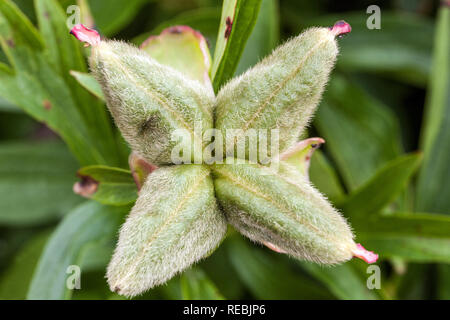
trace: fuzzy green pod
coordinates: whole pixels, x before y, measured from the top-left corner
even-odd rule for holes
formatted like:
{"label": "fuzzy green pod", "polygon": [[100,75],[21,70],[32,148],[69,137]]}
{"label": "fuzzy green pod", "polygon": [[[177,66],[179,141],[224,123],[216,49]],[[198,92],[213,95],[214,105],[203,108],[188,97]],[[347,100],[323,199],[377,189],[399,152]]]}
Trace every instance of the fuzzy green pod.
{"label": "fuzzy green pod", "polygon": [[216,165],[213,170],[216,195],[226,215],[228,222],[243,234],[252,240],[266,245],[278,252],[286,253],[297,258],[324,264],[334,264],[343,262],[352,258],[357,247],[353,240],[353,235],[350,228],[345,220],[328,202],[295,168],[287,164],[281,164],[278,172],[257,164],[247,164],[237,165]]}
{"label": "fuzzy green pod", "polygon": [[[174,147],[180,143],[189,143],[188,150],[192,150],[191,158],[193,163],[200,156],[203,144],[202,137],[203,131],[212,128],[213,124],[212,111],[215,97],[212,92],[199,82],[188,78],[178,71],[168,66],[162,65],[152,58],[145,52],[123,42],[103,40],[93,46],[90,61],[91,70],[101,85],[110,111],[122,134],[133,150],[149,162],[158,165],[173,163],[171,154]],[[178,136],[172,135],[178,128]],[[194,148],[195,143],[199,148]]]}
{"label": "fuzzy green pod", "polygon": [[[245,138],[245,132],[250,129],[262,129],[266,130],[279,129],[279,152],[281,153],[295,143],[310,120],[319,102],[330,73],[334,66],[338,51],[337,43],[335,39],[336,31],[330,28],[312,28],[275,49],[272,54],[242,75],[232,80],[221,89],[217,96],[216,109],[216,128],[224,132],[228,129],[242,129]],[[227,156],[241,137],[232,137],[226,140]]]}
{"label": "fuzzy green pod", "polygon": [[137,201],[121,230],[117,247],[107,270],[107,277],[111,290],[126,296],[134,296],[165,282],[195,262],[211,253],[221,242],[226,232],[227,222],[222,212],[218,209],[214,193],[214,188],[209,169],[201,165],[184,165],[160,168],[152,173],[147,179],[141,191]]}

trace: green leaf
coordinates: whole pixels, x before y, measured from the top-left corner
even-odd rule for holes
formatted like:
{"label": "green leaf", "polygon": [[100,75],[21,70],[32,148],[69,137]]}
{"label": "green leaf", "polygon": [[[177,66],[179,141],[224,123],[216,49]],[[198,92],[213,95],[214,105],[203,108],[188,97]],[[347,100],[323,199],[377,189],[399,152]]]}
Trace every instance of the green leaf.
{"label": "green leaf", "polygon": [[251,246],[249,242],[237,235],[233,235],[223,244],[227,246],[229,257],[236,271],[239,275],[242,281],[254,296],[258,299],[328,299],[332,298],[329,292],[313,281],[301,273],[294,271],[290,262],[285,256],[277,255],[273,253],[269,253],[255,247]]}
{"label": "green leaf", "polygon": [[79,169],[78,176],[83,180],[76,184],[75,191],[79,194],[97,201],[106,205],[111,205],[120,206],[133,203],[137,198],[137,188],[130,171],[118,168],[102,166],[90,166]]}
{"label": "green leaf", "polygon": [[182,274],[180,281],[181,286],[182,298],[186,300],[220,300],[224,299],[222,295],[218,292],[218,290],[201,268],[195,267],[188,270]]}
{"label": "green leaf", "polygon": [[279,23],[278,0],[262,0],[260,11],[257,18],[256,23],[246,45],[237,68],[235,76],[241,74],[264,58],[267,55],[275,48],[279,40]]}
{"label": "green leaf", "polygon": [[378,236],[374,235],[366,236],[361,235],[357,240],[364,243],[365,247],[370,248],[377,252],[382,259],[398,257],[410,262],[433,263],[437,262],[450,263],[450,239],[425,238],[412,236],[411,237],[393,236]]}
{"label": "green leaf", "polygon": [[317,150],[311,160],[310,171],[310,178],[313,185],[317,187],[322,193],[324,193],[331,202],[336,203],[340,201],[344,196],[344,191],[338,176],[335,170],[331,165],[328,160],[323,153],[319,150]]}
{"label": "green leaf", "polygon": [[11,103],[7,101],[2,98],[0,98],[0,111],[3,112],[9,112],[20,113],[21,111],[18,107]]}
{"label": "green leaf", "polygon": [[62,144],[50,142],[42,142],[38,144],[12,143],[0,143],[0,224],[4,225],[25,226],[45,223],[59,218],[71,208],[80,203],[81,198],[73,193],[72,186],[75,181],[75,175],[77,168],[77,163]]}
{"label": "green leaf", "polygon": [[370,300],[379,298],[374,292],[368,289],[365,281],[359,276],[357,271],[352,266],[350,262],[336,266],[321,266],[316,264],[305,262],[300,262],[300,265],[313,276],[324,284],[337,298],[347,300]]}
{"label": "green leaf", "polygon": [[[44,44],[38,32],[10,0],[0,1],[0,42],[5,53],[14,69],[10,71],[4,68],[0,68],[0,95],[6,100],[20,107],[58,133],[63,138],[82,165],[97,164],[114,164],[118,162],[117,152],[114,137],[103,106],[86,92],[82,91],[90,100],[78,100],[83,97],[73,92],[69,81],[77,82],[69,75],[65,75],[58,63],[50,58],[63,56],[64,54],[56,53],[52,50],[59,50],[59,47],[50,45],[50,48],[43,48]],[[48,19],[56,19],[52,27],[67,30],[65,20],[61,18],[61,11],[56,9],[49,12]],[[50,5],[46,0],[42,0],[41,4]],[[43,23],[42,28],[50,28],[47,24]],[[49,37],[45,43],[53,43]],[[46,19],[44,10],[42,19]],[[61,32],[54,32],[62,37]]]}
{"label": "green leaf", "polygon": [[90,137],[96,143],[102,154],[109,158],[117,156],[114,152],[116,147],[113,134],[106,109],[103,104],[96,100],[84,90],[70,74],[71,70],[82,72],[86,72],[87,69],[79,41],[68,34],[68,29],[66,25],[67,15],[56,0],[34,0],[41,34],[45,42],[49,61],[55,64],[58,71],[70,90],[79,111],[88,128]]}
{"label": "green leaf", "polygon": [[381,30],[367,28],[367,20],[369,16],[363,9],[353,13],[326,15],[319,18],[314,18],[306,24],[310,26],[326,25],[344,18],[352,27],[352,33],[340,41],[341,52],[337,66],[338,70],[365,72],[391,77],[410,84],[421,86],[425,86],[427,77],[430,71],[431,63],[432,42],[433,24],[432,20],[422,15],[390,11],[383,8],[381,15]]}
{"label": "green leaf", "polygon": [[228,299],[240,299],[244,298],[246,293],[244,285],[232,265],[228,255],[226,245],[222,245],[218,247],[219,248],[200,264],[201,268],[205,271],[210,279],[211,279],[218,289],[220,293]]}
{"label": "green leaf", "polygon": [[113,35],[129,24],[132,20],[139,12],[139,11],[146,2],[151,2],[148,0],[128,0],[125,2],[122,0],[89,0],[90,9],[95,21],[96,25],[101,32],[107,36]]}
{"label": "green leaf", "polygon": [[433,70],[430,81],[426,107],[426,115],[422,132],[422,136],[421,147],[424,152],[424,163],[419,175],[417,190],[417,210],[431,212],[450,213],[450,197],[445,195],[450,194],[450,172],[449,168],[450,158],[450,46],[450,7],[443,5],[440,10],[435,37],[434,61]]}
{"label": "green leaf", "polygon": [[[28,299],[70,299],[72,291],[66,287],[66,279],[70,275],[66,273],[68,266],[75,265],[81,266],[83,251],[92,244],[107,241],[114,242],[119,227],[123,220],[124,214],[130,209],[127,207],[108,207],[92,201],[89,201],[79,206],[68,214],[52,235],[41,257],[35,273],[27,296]],[[81,268],[81,286],[83,286],[83,269]]]}
{"label": "green leaf", "polygon": [[80,49],[80,45],[74,37],[68,36],[68,29],[66,25],[67,16],[66,14],[56,0],[34,0],[39,26],[40,33],[45,43],[45,46],[48,52],[49,58],[63,77],[69,79],[69,74],[65,74],[66,71],[74,69],[85,72],[87,69],[85,64],[83,55]]}
{"label": "green leaf", "polygon": [[410,154],[399,157],[391,161],[381,169],[366,183],[351,193],[344,203],[340,206],[347,215],[353,217],[357,216],[366,217],[370,214],[376,214],[393,201],[406,187],[413,175],[417,170],[421,162],[422,158],[421,154]]}
{"label": "green leaf", "polygon": [[95,78],[95,77],[90,74],[74,71],[70,71],[70,73],[79,83],[82,86],[91,93],[98,98],[103,101],[105,101],[105,98],[101,88],[101,86]]}
{"label": "green leaf", "polygon": [[221,86],[234,75],[235,71],[238,66],[240,58],[250,35],[256,22],[258,14],[261,4],[261,0],[224,0],[221,19],[215,50],[211,74],[211,78],[213,81],[213,88],[217,93]]}
{"label": "green leaf", "polygon": [[411,236],[450,239],[450,217],[445,215],[428,213],[406,213],[398,212],[385,215],[379,215],[367,217],[362,217],[352,220],[359,233],[369,236],[374,235],[378,236],[382,235],[389,236]]}
{"label": "green leaf", "polygon": [[3,272],[0,278],[0,299],[22,300],[26,298],[27,293],[33,274],[35,268],[38,262],[40,256],[47,242],[50,235],[50,231],[44,231],[31,238],[17,253],[9,267]]}
{"label": "green leaf", "polygon": [[[3,17],[0,21],[0,29],[4,30],[5,26],[4,24],[7,23],[11,25],[12,38],[2,39],[2,42],[7,42],[10,47],[26,45],[36,50],[42,50],[44,45],[42,39],[40,35],[29,20],[17,7],[12,1],[8,0],[0,1],[0,11]],[[5,54],[8,55],[9,53],[5,49]]]}
{"label": "green leaf", "polygon": [[325,94],[325,98],[318,110],[315,125],[319,132],[320,136],[326,140],[326,146],[335,161],[347,187],[352,190],[360,186],[369,180],[377,170],[400,154],[400,132],[397,120],[392,111],[378,101],[374,99],[356,85],[340,76],[334,76]]}
{"label": "green leaf", "polygon": [[211,81],[209,77],[209,73],[211,65],[211,59],[206,40],[199,32],[187,26],[175,26],[163,30],[159,36],[151,36],[141,44],[141,48],[156,60],[162,64],[168,65],[181,72],[189,78],[197,80],[206,86],[212,89]]}
{"label": "green leaf", "polygon": [[357,239],[367,247],[375,251],[384,259],[388,258],[399,257],[407,261],[416,262],[450,262],[450,217],[445,215],[433,214],[417,214],[396,213],[384,216],[372,216],[366,219],[354,219],[352,222],[358,232]]}
{"label": "green leaf", "polygon": [[450,300],[450,287],[448,284],[448,279],[450,279],[450,266],[448,265],[439,265],[438,268],[438,275],[440,278],[440,284],[438,290],[438,299],[445,300]]}

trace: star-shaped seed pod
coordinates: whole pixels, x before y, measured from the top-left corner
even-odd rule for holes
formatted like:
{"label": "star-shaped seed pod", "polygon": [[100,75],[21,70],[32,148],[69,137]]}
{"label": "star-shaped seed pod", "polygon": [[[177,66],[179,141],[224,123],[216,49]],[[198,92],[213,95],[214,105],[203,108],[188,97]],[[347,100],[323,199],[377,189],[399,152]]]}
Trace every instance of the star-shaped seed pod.
{"label": "star-shaped seed pod", "polygon": [[[107,271],[107,277],[111,290],[127,296],[134,296],[165,282],[194,263],[212,253],[224,238],[228,223],[251,240],[265,245],[275,251],[322,264],[335,264],[344,262],[356,255],[371,264],[379,257],[353,241],[354,236],[346,221],[308,180],[309,160],[314,149],[324,142],[320,137],[298,142],[318,104],[338,54],[337,37],[351,31],[350,25],[340,21],[331,28],[311,28],[275,49],[272,54],[240,76],[230,81],[215,95],[208,75],[210,59],[205,40],[199,33],[187,27],[174,27],[162,33],[174,34],[186,32],[197,38],[207,68],[195,77],[168,63],[163,63],[166,52],[155,52],[163,57],[159,59],[145,51],[123,42],[104,40],[94,31],[78,25],[71,31],[75,36],[92,47],[90,62],[91,71],[101,85],[110,111],[120,131],[133,150],[130,165],[140,190],[138,199],[121,229],[118,244]],[[251,158],[252,146],[260,153],[263,144],[271,150],[268,155],[269,162]],[[258,132],[265,130],[270,132],[271,138],[257,135],[253,143],[245,143],[245,137],[251,130]],[[174,149],[183,151],[183,161],[174,160]],[[212,129],[218,134],[213,142],[204,139]],[[163,39],[151,38],[146,43],[147,47]],[[173,132],[178,132],[178,140],[173,139]]]}

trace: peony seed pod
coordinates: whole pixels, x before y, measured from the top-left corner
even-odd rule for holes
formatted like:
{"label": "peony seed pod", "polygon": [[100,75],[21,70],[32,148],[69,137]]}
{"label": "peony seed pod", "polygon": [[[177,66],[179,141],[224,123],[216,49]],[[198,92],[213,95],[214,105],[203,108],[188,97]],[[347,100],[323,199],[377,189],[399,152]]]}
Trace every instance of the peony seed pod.
{"label": "peony seed pod", "polygon": [[343,262],[350,259],[355,255],[361,256],[364,251],[353,240],[353,234],[346,221],[310,183],[293,167],[284,163],[280,164],[280,171],[276,172],[267,167],[256,164],[246,164],[238,165],[216,165],[213,170],[216,195],[226,215],[228,222],[243,234],[252,240],[266,245],[277,252],[286,253],[294,257],[323,264],[334,264]]}
{"label": "peony seed pod", "polygon": [[350,31],[350,26],[344,22],[339,22],[332,28],[312,28],[308,30],[279,47],[269,56],[239,77],[233,79],[221,89],[217,96],[216,119],[216,128],[225,131],[229,129],[242,129],[242,136],[229,138],[226,142],[228,156],[230,156],[238,140],[245,137],[245,132],[250,129],[263,129],[268,130],[279,129],[279,153],[283,152],[294,144],[307,125],[319,102],[330,73],[334,66],[338,51],[336,36]]}
{"label": "peony seed pod", "polygon": [[[125,43],[114,41],[102,41],[92,46],[92,54],[90,60],[91,70],[101,85],[106,98],[108,107],[114,119],[122,134],[133,150],[149,162],[156,165],[173,164],[171,150],[181,142],[190,144],[182,150],[191,150],[192,154],[187,157],[192,163],[201,156],[203,143],[202,135],[205,130],[212,128],[213,124],[212,110],[215,98],[212,92],[197,81],[188,78],[171,67],[160,64],[143,51]],[[177,128],[179,133],[175,140],[173,134]],[[184,160],[187,155],[182,155]]]}
{"label": "peony seed pod", "polygon": [[211,253],[221,242],[226,232],[227,223],[222,213],[217,207],[212,179],[208,168],[200,165],[184,165],[160,168],[155,171],[147,178],[136,203],[121,230],[117,247],[107,270],[107,277],[111,290],[126,296],[134,296],[165,282],[195,262]]}

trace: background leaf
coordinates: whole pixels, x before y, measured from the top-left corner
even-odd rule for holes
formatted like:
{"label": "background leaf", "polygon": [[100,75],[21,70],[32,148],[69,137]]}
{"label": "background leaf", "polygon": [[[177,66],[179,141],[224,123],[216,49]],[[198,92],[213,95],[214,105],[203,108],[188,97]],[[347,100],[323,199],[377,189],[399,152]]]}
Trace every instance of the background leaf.
{"label": "background leaf", "polygon": [[[95,192],[88,197],[106,205],[111,205],[120,206],[133,203],[137,198],[137,188],[131,173],[131,171],[122,169],[103,166],[90,166],[81,168],[78,172],[78,176],[81,177],[82,181],[92,181],[96,186]],[[80,187],[83,188],[82,184]]]}
{"label": "background leaf", "polygon": [[229,251],[229,257],[234,267],[240,278],[256,298],[261,299],[329,299],[332,297],[329,292],[315,282],[299,272],[294,271],[289,263],[285,260],[280,259],[281,256],[275,258],[273,254],[264,251],[251,246],[249,241],[236,234],[228,238],[226,244]]}
{"label": "background leaf", "polygon": [[316,264],[305,262],[300,262],[301,266],[312,275],[323,283],[337,298],[347,300],[370,300],[379,298],[374,292],[368,289],[364,279],[356,273],[358,272],[352,268],[351,263],[348,263],[337,266],[320,266]]}
{"label": "background leaf", "polygon": [[46,223],[56,220],[73,207],[81,202],[81,198],[73,193],[72,186],[76,179],[75,175],[77,168],[77,164],[63,144],[54,142],[26,143],[0,143],[0,221],[0,225],[25,226]]}
{"label": "background leaf", "polygon": [[399,128],[394,113],[381,103],[373,98],[356,85],[339,76],[334,76],[326,91],[323,102],[318,110],[315,125],[320,134],[326,141],[325,147],[329,150],[338,167],[348,189],[352,190],[366,182],[379,169],[388,161],[394,159],[399,153],[401,149]]}
{"label": "background leaf", "polygon": [[195,267],[184,272],[180,279],[181,289],[183,299],[190,300],[220,300],[224,297],[220,294],[215,286],[203,271],[199,267]]}
{"label": "background leaf", "polygon": [[[66,287],[66,280],[67,276],[66,271],[68,266],[75,265],[82,267],[82,254],[86,247],[94,243],[105,242],[115,243],[115,240],[118,228],[123,221],[124,215],[130,209],[127,207],[108,207],[95,202],[89,201],[79,206],[68,214],[52,235],[46,246],[35,273],[27,297],[29,299],[69,299],[71,295],[71,291]],[[83,286],[83,275],[81,275],[81,286]]]}
{"label": "background leaf", "polygon": [[25,299],[27,294],[28,288],[33,275],[34,270],[37,264],[41,254],[47,242],[50,235],[50,231],[45,231],[33,237],[29,240],[21,250],[17,253],[8,269],[3,272],[0,278],[0,299],[14,300]]}
{"label": "background leaf", "polygon": [[360,217],[368,217],[369,214],[377,214],[398,196],[398,195],[407,185],[412,176],[417,170],[422,158],[420,154],[411,154],[396,158],[381,169],[365,184],[354,191],[349,196],[341,206],[345,213],[353,218]]}
{"label": "background leaf", "polygon": [[211,73],[211,77],[214,89],[217,92],[224,83],[232,77],[239,63],[240,58],[257,19],[258,14],[261,4],[261,0],[224,0],[221,19],[214,55]]}

